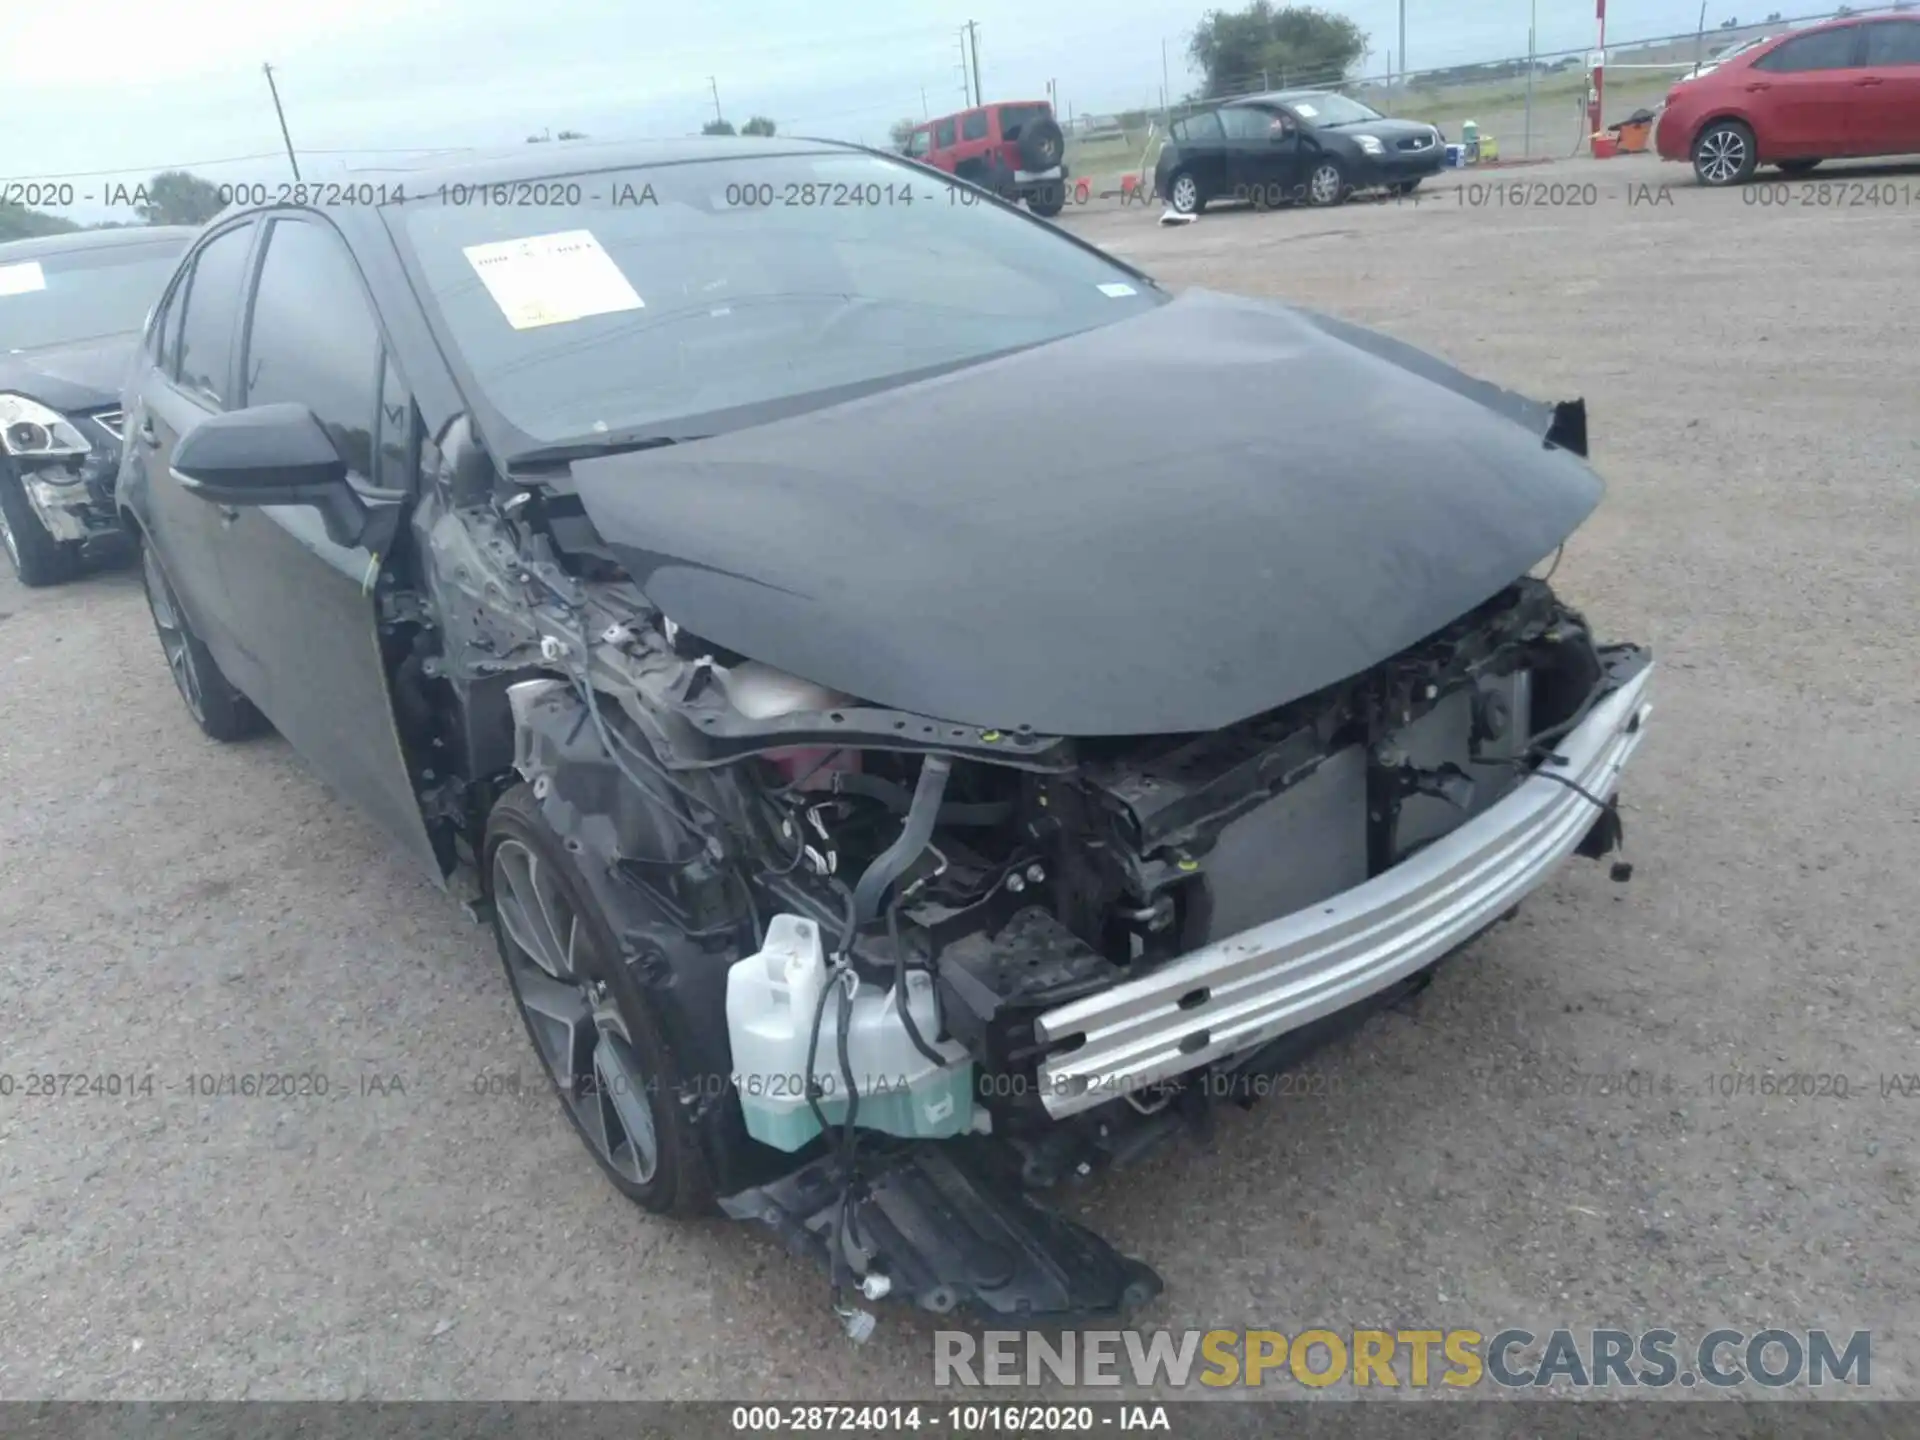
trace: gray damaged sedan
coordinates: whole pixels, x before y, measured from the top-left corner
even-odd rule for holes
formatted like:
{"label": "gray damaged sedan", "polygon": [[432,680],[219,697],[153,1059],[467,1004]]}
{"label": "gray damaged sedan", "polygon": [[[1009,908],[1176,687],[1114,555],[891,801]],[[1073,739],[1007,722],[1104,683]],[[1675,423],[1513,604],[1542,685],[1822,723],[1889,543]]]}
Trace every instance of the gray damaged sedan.
{"label": "gray damaged sedan", "polygon": [[[540,1075],[607,1180],[649,1210],[723,1213],[764,1226],[825,1267],[850,1334],[865,1336],[880,1298],[1029,1319],[1123,1314],[1157,1292],[1159,1277],[1044,1203],[1059,1182],[1136,1158],[1429,978],[1575,855],[1620,859],[1616,786],[1647,725],[1651,656],[1608,640],[1535,574],[1599,503],[1582,403],[1535,404],[1377,334],[1287,305],[1163,287],[1070,235],[906,160],[827,143],[717,139],[660,146],[545,146],[450,174],[389,174],[355,207],[238,209],[211,225],[182,263],[149,329],[126,405],[131,444],[117,486],[168,665],[197,723],[221,740],[271,724],[437,877],[476,876]],[[1060,443],[1061,412],[1137,417]]]}

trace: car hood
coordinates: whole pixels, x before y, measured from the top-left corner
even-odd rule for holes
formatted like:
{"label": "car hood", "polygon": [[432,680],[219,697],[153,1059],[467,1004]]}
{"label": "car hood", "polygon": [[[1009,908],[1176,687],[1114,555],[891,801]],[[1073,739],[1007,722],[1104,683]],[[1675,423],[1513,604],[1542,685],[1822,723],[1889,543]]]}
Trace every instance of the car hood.
{"label": "car hood", "polygon": [[648,598],[677,623],[709,641],[877,705],[973,724],[1083,737],[1217,729],[1353,675],[1422,639],[1493,595],[1555,549],[1597,505],[1602,485],[1580,456],[1542,441],[1554,413],[1374,332],[1275,303],[1194,291],[1116,324],[810,413],[672,448],[576,462],[572,477],[590,519]]}
{"label": "car hood", "polygon": [[73,413],[117,404],[138,342],[138,335],[125,335],[17,352],[0,353],[0,393],[23,394],[55,410]]}

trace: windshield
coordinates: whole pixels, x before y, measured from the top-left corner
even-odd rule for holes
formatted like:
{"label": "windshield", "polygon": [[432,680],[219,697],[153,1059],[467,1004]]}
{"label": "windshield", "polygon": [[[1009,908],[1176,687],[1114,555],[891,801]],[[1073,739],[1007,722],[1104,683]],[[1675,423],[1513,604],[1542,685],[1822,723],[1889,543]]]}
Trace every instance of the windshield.
{"label": "windshield", "polygon": [[876,155],[831,153],[740,158],[654,166],[504,187],[534,192],[540,208],[465,203],[455,186],[400,208],[402,237],[464,380],[519,434],[494,441],[512,450],[645,432],[683,436],[726,426],[681,423],[734,410],[733,425],[808,407],[802,397],[879,386],[1117,321],[1161,302],[1146,281],[964,185]]}
{"label": "windshield", "polygon": [[1367,105],[1338,94],[1316,94],[1287,102],[1290,108],[1299,116],[1314,125],[1323,128],[1379,120],[1385,117]]}
{"label": "windshield", "polygon": [[29,350],[139,331],[173,270],[183,247],[176,242],[95,248],[39,255],[23,262],[0,259],[0,352]]}

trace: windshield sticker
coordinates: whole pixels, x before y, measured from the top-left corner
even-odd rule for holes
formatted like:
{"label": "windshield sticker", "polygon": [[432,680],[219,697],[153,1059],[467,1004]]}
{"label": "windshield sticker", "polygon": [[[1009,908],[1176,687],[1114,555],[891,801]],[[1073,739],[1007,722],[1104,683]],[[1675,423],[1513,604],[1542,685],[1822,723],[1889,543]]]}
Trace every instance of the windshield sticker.
{"label": "windshield sticker", "polygon": [[645,308],[643,300],[590,231],[578,230],[463,247],[463,252],[512,328],[520,330],[568,322],[591,316]]}
{"label": "windshield sticker", "polygon": [[1112,298],[1118,298],[1136,295],[1136,290],[1130,284],[1116,283],[1101,283],[1098,288],[1102,294]]}
{"label": "windshield sticker", "polygon": [[1310,104],[1296,102],[1293,108],[1298,115],[1304,118],[1313,118],[1318,114],[1317,109]]}
{"label": "windshield sticker", "polygon": [[0,296],[41,291],[46,288],[45,278],[39,262],[29,261],[8,265],[0,265]]}

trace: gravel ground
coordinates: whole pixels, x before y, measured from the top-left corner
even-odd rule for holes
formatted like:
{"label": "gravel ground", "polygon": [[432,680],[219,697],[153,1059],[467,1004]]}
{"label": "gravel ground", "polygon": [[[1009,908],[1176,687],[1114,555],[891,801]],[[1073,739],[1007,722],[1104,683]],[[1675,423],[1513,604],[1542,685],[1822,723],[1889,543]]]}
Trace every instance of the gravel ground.
{"label": "gravel ground", "polygon": [[[1659,658],[1654,727],[1629,776],[1629,885],[1575,864],[1417,999],[1321,1057],[1325,1094],[1225,1116],[1215,1136],[1091,1185],[1067,1203],[1169,1281],[1147,1324],[1185,1327],[1352,1325],[1874,1328],[1874,1390],[1919,1397],[1915,1124],[1920,1100],[1883,1096],[1879,1076],[1919,1069],[1911,878],[1917,856],[1915,490],[1920,448],[1913,365],[1920,295],[1906,279],[1920,238],[1920,173],[1876,172],[1882,204],[1797,183],[1792,207],[1697,190],[1678,168],[1629,159],[1508,172],[1500,181],[1575,188],[1516,195],[1436,186],[1420,203],[1267,214],[1220,212],[1179,230],[1112,207],[1070,213],[1067,224],[1174,282],[1282,296],[1380,326],[1489,378],[1548,398],[1585,394],[1610,498],[1568,551],[1556,582],[1614,635],[1651,642]],[[476,1093],[531,1060],[487,938],[273,739],[230,748],[203,743],[174,696],[131,572],[46,592],[0,583],[0,1068],[18,1080],[0,1104],[0,1389],[3,1397],[868,1397],[930,1391],[931,1325],[894,1311],[865,1350],[842,1340],[819,1276],[741,1227],[653,1221],[605,1186],[552,1105]],[[326,1098],[199,1097],[188,1077],[225,1071],[323,1074]],[[28,1098],[24,1077],[42,1071],[153,1076],[151,1094]],[[1763,1094],[1766,1073],[1846,1076],[1852,1098]],[[1183,424],[1180,416],[1075,416],[1073,424]]]}

